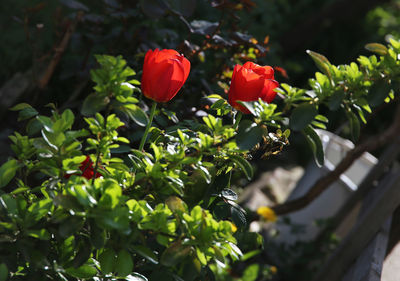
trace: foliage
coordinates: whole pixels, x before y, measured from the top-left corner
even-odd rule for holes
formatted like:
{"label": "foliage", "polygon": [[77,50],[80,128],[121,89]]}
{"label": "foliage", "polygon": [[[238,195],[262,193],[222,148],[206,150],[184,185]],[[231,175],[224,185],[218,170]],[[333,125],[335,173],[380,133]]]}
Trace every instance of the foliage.
{"label": "foliage", "polygon": [[[91,72],[94,92],[86,97],[81,112],[85,117],[86,126],[79,126],[81,117],[68,109],[61,112],[52,104],[48,105],[53,113],[49,116],[43,115],[26,103],[16,105],[11,109],[19,112],[19,120],[26,122],[26,136],[16,132],[10,137],[15,155],[0,167],[0,222],[1,274],[10,274],[12,278],[69,280],[98,278],[105,279],[125,278],[129,280],[173,280],[210,280],[214,274],[223,276],[224,267],[232,260],[243,259],[242,252],[250,252],[260,248],[260,236],[247,231],[246,212],[236,203],[237,195],[230,187],[231,174],[239,172],[250,181],[254,171],[249,161],[256,155],[268,155],[277,153],[288,143],[289,129],[303,133],[307,139],[318,163],[324,163],[321,142],[313,128],[325,128],[326,118],[319,112],[322,105],[332,111],[340,110],[347,114],[354,139],[359,135],[360,121],[366,122],[365,114],[369,114],[373,107],[393,99],[393,91],[399,79],[400,42],[391,39],[389,47],[375,43],[366,46],[381,56],[360,56],[357,63],[334,66],[323,56],[313,52],[308,52],[321,70],[309,82],[310,90],[299,89],[283,83],[278,91],[284,97],[281,102],[268,104],[262,101],[241,102],[252,114],[240,122],[238,128],[234,124],[235,112],[224,99],[216,95],[208,97],[215,100],[207,114],[200,119],[179,120],[172,126],[152,126],[145,151],[132,149],[133,139],[126,131],[132,122],[140,126],[146,125],[148,118],[141,105],[139,82],[131,77],[135,74],[122,57],[96,56],[99,67]],[[245,280],[255,280],[259,273],[268,276],[270,269],[252,265],[243,272]],[[93,179],[82,177],[81,163],[86,159],[88,154],[94,164]],[[381,84],[387,85],[387,92],[374,92],[374,86]]]}

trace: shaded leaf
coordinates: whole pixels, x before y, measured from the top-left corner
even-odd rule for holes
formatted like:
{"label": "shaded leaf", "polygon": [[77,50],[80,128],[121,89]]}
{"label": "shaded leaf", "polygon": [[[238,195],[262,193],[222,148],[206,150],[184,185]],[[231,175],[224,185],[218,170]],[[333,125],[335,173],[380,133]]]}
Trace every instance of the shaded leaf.
{"label": "shaded leaf", "polygon": [[124,250],[119,251],[117,259],[115,268],[118,275],[122,276],[126,276],[132,272],[133,268],[133,261],[131,255],[127,250],[123,249]]}
{"label": "shaded leaf", "polygon": [[300,131],[303,129],[313,121],[315,117],[318,113],[317,109],[314,105],[307,103],[303,103],[294,109],[290,117],[289,125],[292,129],[296,131]]}
{"label": "shaded leaf", "polygon": [[1,188],[7,185],[14,177],[19,166],[17,160],[13,159],[10,159],[0,167],[0,188]]}
{"label": "shaded leaf", "polygon": [[311,148],[317,165],[320,167],[324,164],[324,153],[322,144],[321,140],[318,135],[313,128],[309,125],[303,130],[303,132],[307,141]]}
{"label": "shaded leaf", "polygon": [[158,264],[158,259],[156,254],[149,248],[145,246],[141,245],[134,245],[130,247],[132,248],[132,249],[151,262],[155,264]]}
{"label": "shaded leaf", "polygon": [[236,136],[236,142],[238,146],[241,150],[249,150],[251,149],[257,144],[261,141],[263,131],[262,130],[257,124],[252,121],[248,120],[243,120],[240,124],[238,130],[238,132]]}
{"label": "shaded leaf", "polygon": [[387,47],[379,43],[370,43],[365,45],[365,49],[366,49],[377,54],[381,55],[385,55],[389,52],[388,51]]}
{"label": "shaded leaf", "polygon": [[234,155],[229,155],[229,157],[232,161],[236,163],[245,174],[247,179],[250,180],[252,179],[253,175],[253,169],[251,165],[247,160],[240,156]]}
{"label": "shaded leaf", "polygon": [[87,116],[93,115],[98,112],[99,112],[105,108],[110,101],[111,100],[107,97],[102,96],[97,93],[93,93],[89,95],[88,95],[83,102],[82,108],[81,111],[82,115]]}

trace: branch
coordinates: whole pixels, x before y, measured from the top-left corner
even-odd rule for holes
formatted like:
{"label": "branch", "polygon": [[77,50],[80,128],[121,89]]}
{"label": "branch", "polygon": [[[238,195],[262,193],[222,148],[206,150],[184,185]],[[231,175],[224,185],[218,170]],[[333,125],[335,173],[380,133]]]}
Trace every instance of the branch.
{"label": "branch", "polygon": [[84,15],[83,12],[78,12],[73,22],[69,25],[61,42],[57,48],[56,47],[55,52],[45,72],[38,82],[38,87],[41,89],[45,88],[52,76],[61,58],[61,56],[64,52],[70,40],[71,35],[74,33],[76,27],[78,22],[82,19],[83,15]]}
{"label": "branch", "polygon": [[315,183],[305,195],[301,197],[272,207],[276,214],[281,215],[296,211],[305,207],[315,199],[333,183],[352,165],[354,161],[360,157],[365,152],[374,150],[389,142],[393,141],[394,138],[400,134],[400,102],[397,107],[394,119],[390,127],[380,135],[371,137],[364,142],[356,146],[354,149],[350,150],[334,170],[317,180]]}

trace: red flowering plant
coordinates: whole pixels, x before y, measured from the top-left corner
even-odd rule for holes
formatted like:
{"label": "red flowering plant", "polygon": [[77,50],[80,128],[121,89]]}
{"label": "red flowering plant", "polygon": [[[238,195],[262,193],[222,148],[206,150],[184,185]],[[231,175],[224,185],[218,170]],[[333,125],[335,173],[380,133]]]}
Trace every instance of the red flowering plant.
{"label": "red flowering plant", "polygon": [[[93,162],[91,160],[89,156],[86,156],[84,161],[80,164],[79,168],[81,172],[81,176],[89,180],[93,178],[93,177],[97,177],[96,178],[101,176],[101,175],[96,169],[96,175],[94,172]],[[69,177],[70,179],[71,175],[79,175],[74,173],[75,174],[66,174],[64,177],[68,179]]]}
{"label": "red flowering plant", "polygon": [[274,69],[270,66],[260,66],[252,62],[246,62],[243,66],[237,65],[234,68],[232,78],[228,95],[229,95],[228,100],[231,105],[238,110],[248,115],[250,112],[247,108],[237,102],[239,101],[245,101],[245,102],[262,100],[270,104],[274,99],[276,95],[275,89],[279,87],[279,83],[274,80]]}
{"label": "red flowering plant", "polygon": [[[243,176],[250,181],[253,176],[253,168],[250,161],[256,157],[278,153],[288,143],[289,129],[304,133],[319,164],[323,163],[322,143],[313,128],[322,127],[328,120],[318,112],[320,104],[330,108],[343,107],[354,125],[358,120],[354,112],[363,119],[363,111],[371,110],[365,97],[373,82],[385,82],[386,76],[398,72],[397,56],[400,52],[400,42],[393,41],[385,50],[390,50],[378,59],[361,57],[358,65],[336,67],[321,55],[309,52],[323,73],[317,72],[315,79],[310,79],[310,90],[300,89],[274,81],[273,68],[249,62],[235,67],[227,100],[217,95],[209,96],[215,100],[206,115],[178,121],[172,126],[151,120],[163,111],[155,103],[171,101],[178,92],[183,99],[187,93],[182,89],[190,71],[190,62],[174,50],[150,50],[145,54],[141,89],[139,80],[133,78],[136,74],[122,57],[96,56],[99,67],[91,71],[94,92],[88,95],[83,102],[80,114],[69,109],[60,112],[54,105],[50,105],[52,112],[50,116],[43,115],[27,103],[17,104],[11,109],[19,112],[19,120],[26,120],[26,136],[16,132],[10,138],[15,156],[0,166],[0,271],[3,275],[30,280],[112,280],[122,278],[129,280],[212,280],[215,274],[221,274],[230,263],[241,259],[241,248],[251,252],[262,247],[261,235],[248,232],[248,213],[235,201],[239,198],[231,186],[233,179]],[[276,219],[273,208],[263,208],[262,216]],[[147,98],[154,100],[148,117]],[[238,110],[246,114],[242,121],[236,114]],[[348,89],[342,95],[337,95],[338,90]],[[357,126],[352,126],[352,132],[357,135]],[[274,99],[277,91],[283,99]],[[376,66],[372,72],[370,65]]]}

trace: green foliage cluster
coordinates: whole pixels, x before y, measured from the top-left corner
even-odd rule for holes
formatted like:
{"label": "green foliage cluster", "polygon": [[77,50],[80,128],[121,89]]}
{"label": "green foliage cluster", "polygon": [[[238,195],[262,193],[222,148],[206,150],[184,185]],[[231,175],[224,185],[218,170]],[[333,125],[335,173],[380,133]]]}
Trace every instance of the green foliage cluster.
{"label": "green foliage cluster", "polygon": [[[366,122],[365,114],[369,114],[374,106],[393,100],[393,93],[400,78],[400,41],[391,40],[389,46],[371,43],[366,48],[381,56],[360,57],[357,64],[334,66],[324,56],[310,51],[310,55],[320,70],[309,82],[311,89],[301,89],[282,84],[279,90],[282,100],[270,105],[262,101],[241,103],[252,113],[242,120],[224,99],[216,95],[209,96],[214,102],[207,113],[201,118],[180,120],[173,114],[163,109],[157,111],[157,116],[166,115],[174,122],[173,126],[152,126],[144,151],[134,149],[135,140],[126,131],[132,123],[140,127],[146,126],[149,121],[133,71],[122,57],[96,56],[100,68],[91,71],[95,91],[86,97],[81,110],[86,125],[82,126],[82,117],[67,109],[60,113],[52,103],[48,105],[53,113],[49,116],[42,115],[28,104],[19,104],[11,109],[19,112],[19,121],[26,121],[26,136],[17,132],[10,137],[15,155],[0,167],[0,280],[23,278],[27,280],[115,280],[122,277],[128,280],[210,280],[227,277],[226,267],[232,261],[250,259],[263,246],[260,234],[248,232],[246,213],[236,202],[238,196],[231,188],[232,173],[241,172],[249,181],[253,176],[253,168],[249,161],[254,158],[279,153],[288,142],[290,130],[303,133],[308,141],[318,164],[323,164],[324,158],[321,142],[314,128],[324,128],[328,120],[321,112],[321,106],[333,111],[342,109],[347,115],[355,139],[359,134],[359,120]],[[254,280],[260,275],[266,280],[271,277],[270,270],[252,266],[244,271],[242,280]],[[81,164],[85,159],[89,154],[95,170],[92,178],[82,177]],[[386,86],[385,91],[378,93],[373,88],[382,84]],[[243,255],[241,249],[250,253]]]}

